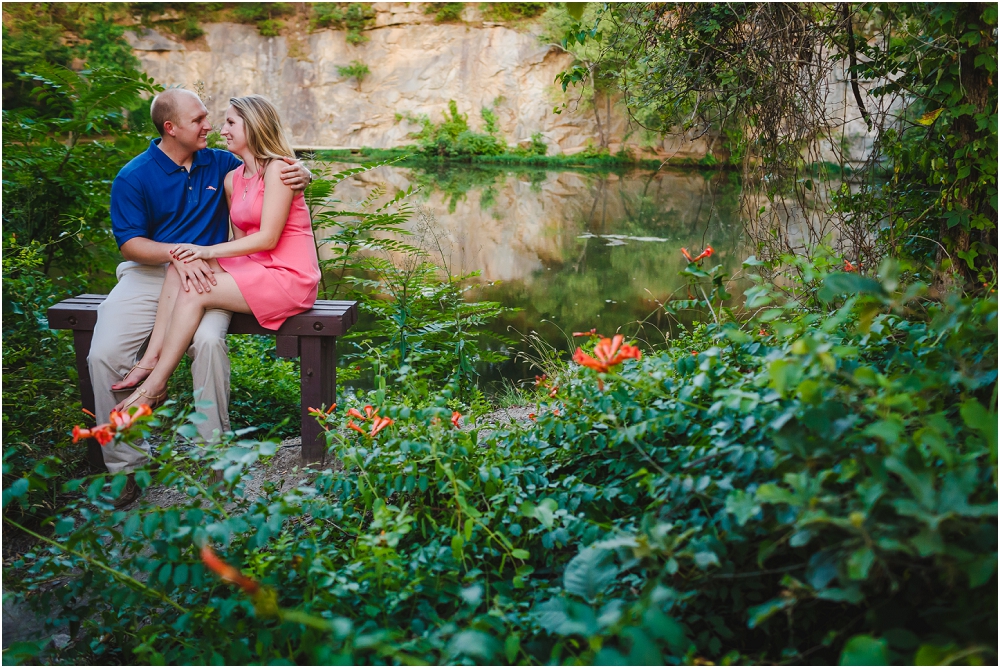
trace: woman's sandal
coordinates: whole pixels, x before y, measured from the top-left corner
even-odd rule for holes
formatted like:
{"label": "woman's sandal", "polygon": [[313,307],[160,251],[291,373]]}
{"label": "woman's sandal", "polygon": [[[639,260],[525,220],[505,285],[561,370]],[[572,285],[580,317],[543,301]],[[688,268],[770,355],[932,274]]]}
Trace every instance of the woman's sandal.
{"label": "woman's sandal", "polygon": [[132,400],[122,406],[119,412],[125,412],[134,405],[139,405],[144,404],[148,405],[150,409],[154,409],[166,401],[167,392],[165,391],[158,395],[153,395],[147,394],[144,388],[140,386],[134,394],[135,396]]}
{"label": "woman's sandal", "polygon": [[[132,368],[121,378],[123,382],[131,373],[137,369],[141,369],[151,371],[154,369],[140,365],[141,359],[140,362],[136,362]],[[139,386],[145,379],[141,379],[137,384],[118,388],[112,388],[112,392],[121,392],[127,390],[132,390]]]}

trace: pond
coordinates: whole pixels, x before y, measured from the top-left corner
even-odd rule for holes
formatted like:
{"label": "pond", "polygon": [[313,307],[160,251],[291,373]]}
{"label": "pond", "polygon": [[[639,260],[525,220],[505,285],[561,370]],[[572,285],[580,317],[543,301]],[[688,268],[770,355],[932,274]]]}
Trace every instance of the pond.
{"label": "pond", "polygon": [[[386,197],[411,186],[421,188],[415,200],[420,209],[412,224],[415,232],[420,218],[431,223],[434,250],[454,274],[481,270],[482,288],[473,295],[521,309],[500,319],[491,328],[514,339],[510,361],[497,367],[480,369],[483,387],[494,387],[504,379],[515,381],[533,377],[534,371],[514,357],[528,346],[521,336],[533,331],[558,350],[572,351],[570,333],[595,328],[601,333],[654,338],[670,326],[660,305],[685,284],[678,273],[686,264],[679,248],[699,251],[709,244],[717,251],[714,260],[726,265],[731,275],[740,263],[739,183],[734,174],[694,170],[626,171],[532,170],[464,165],[437,168],[384,166],[349,179],[337,187],[336,195],[345,202],[361,201],[379,183],[387,189]],[[353,165],[329,164],[334,171]],[[640,321],[648,323],[644,330],[637,328]]]}

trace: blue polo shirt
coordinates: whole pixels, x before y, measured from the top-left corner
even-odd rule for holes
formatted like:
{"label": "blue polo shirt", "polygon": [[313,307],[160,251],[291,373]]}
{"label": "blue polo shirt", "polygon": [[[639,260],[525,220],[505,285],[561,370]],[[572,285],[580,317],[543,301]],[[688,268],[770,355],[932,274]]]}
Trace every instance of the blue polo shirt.
{"label": "blue polo shirt", "polygon": [[132,238],[143,237],[159,242],[210,245],[225,242],[229,235],[229,217],[224,185],[225,175],[242,163],[229,151],[206,148],[196,152],[189,172],[169,158],[159,147],[160,138],[152,141],[148,149],[121,169],[113,183],[111,193],[111,216],[113,233],[119,247]]}

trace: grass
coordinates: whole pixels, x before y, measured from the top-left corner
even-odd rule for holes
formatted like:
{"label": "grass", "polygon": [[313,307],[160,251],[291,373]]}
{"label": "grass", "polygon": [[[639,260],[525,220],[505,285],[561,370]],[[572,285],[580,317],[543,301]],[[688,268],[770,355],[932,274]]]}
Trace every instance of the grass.
{"label": "grass", "polygon": [[[631,168],[658,169],[664,164],[661,160],[637,159],[631,156],[619,156],[607,154],[597,155],[578,154],[571,156],[560,155],[556,156],[520,155],[513,153],[498,155],[479,155],[452,159],[421,156],[416,147],[403,147],[386,149],[365,147],[357,149],[323,150],[314,152],[315,159],[326,161],[353,162],[357,163],[402,158],[399,164],[408,165],[418,165],[462,163],[533,166],[555,168],[593,167],[610,169],[627,167]],[[666,165],[700,168],[706,167],[690,159],[667,160]],[[710,169],[720,169],[721,165]]]}

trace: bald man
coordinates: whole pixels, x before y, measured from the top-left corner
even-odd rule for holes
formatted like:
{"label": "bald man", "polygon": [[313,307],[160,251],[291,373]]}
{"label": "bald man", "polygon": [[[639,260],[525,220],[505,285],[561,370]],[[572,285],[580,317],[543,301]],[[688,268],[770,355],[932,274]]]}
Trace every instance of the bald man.
{"label": "bald man", "polygon": [[[93,385],[98,419],[108,415],[117,402],[112,386],[129,393],[149,371],[133,368],[153,327],[159,297],[168,264],[172,262],[183,279],[184,290],[210,291],[215,282],[211,268],[202,259],[191,263],[175,262],[168,251],[177,243],[214,244],[225,242],[229,236],[229,218],[224,186],[225,175],[242,163],[228,151],[207,148],[207,134],[212,130],[206,107],[193,92],[170,88],[154,98],[151,108],[152,120],[160,136],[145,151],[122,168],[112,185],[111,212],[113,234],[125,260],[117,268],[118,283],[100,307],[88,361]],[[205,405],[198,410],[208,418],[197,426],[201,438],[210,443],[229,428],[228,414],[230,369],[226,335],[232,313],[213,309],[206,313],[188,351],[196,396]],[[129,446],[108,444],[102,450],[107,468],[112,473],[132,470],[146,461],[149,446],[140,452]],[[300,191],[310,182],[311,173],[297,161],[289,158],[282,172],[283,183]],[[115,507],[127,506],[140,494],[131,475]]]}

